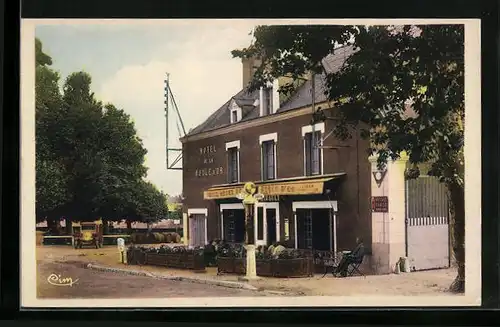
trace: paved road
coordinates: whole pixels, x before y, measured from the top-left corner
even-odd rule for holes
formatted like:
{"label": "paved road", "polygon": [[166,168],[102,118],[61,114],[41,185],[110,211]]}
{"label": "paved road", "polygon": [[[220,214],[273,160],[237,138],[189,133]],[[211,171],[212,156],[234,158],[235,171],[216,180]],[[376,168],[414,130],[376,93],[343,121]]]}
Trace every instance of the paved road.
{"label": "paved road", "polygon": [[[37,298],[136,298],[193,297],[254,296],[266,296],[261,292],[251,291],[183,281],[160,280],[149,277],[129,275],[118,273],[98,271],[84,268],[82,263],[62,263],[42,261],[37,261],[38,268],[37,275]],[[51,274],[59,275],[63,278],[71,278],[78,281],[73,286],[55,286],[49,283],[48,279]]]}

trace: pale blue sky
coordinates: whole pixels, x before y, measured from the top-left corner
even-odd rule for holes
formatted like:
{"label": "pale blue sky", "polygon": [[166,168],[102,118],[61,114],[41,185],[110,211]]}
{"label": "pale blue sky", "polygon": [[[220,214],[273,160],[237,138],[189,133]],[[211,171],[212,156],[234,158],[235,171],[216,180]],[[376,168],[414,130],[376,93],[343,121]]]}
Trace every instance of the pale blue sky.
{"label": "pale blue sky", "polygon": [[[241,60],[231,58],[231,49],[249,46],[251,39],[249,33],[255,24],[251,21],[183,21],[155,23],[126,23],[114,24],[108,23],[82,24],[36,25],[36,36],[42,40],[44,51],[53,58],[53,67],[60,72],[62,79],[72,72],[83,70],[91,74],[93,81],[93,90],[98,98],[106,102],[111,102],[123,109],[132,116],[139,134],[148,150],[146,164],[149,168],[148,178],[168,194],[179,194],[182,189],[182,172],[166,170],[165,151],[164,83],[165,73],[170,73],[171,86],[173,91],[187,130],[194,127],[241,89],[242,83]],[[171,131],[177,131],[174,121],[169,126]],[[179,147],[180,142],[170,142],[170,147]],[[171,133],[171,138],[177,138],[177,133]]]}

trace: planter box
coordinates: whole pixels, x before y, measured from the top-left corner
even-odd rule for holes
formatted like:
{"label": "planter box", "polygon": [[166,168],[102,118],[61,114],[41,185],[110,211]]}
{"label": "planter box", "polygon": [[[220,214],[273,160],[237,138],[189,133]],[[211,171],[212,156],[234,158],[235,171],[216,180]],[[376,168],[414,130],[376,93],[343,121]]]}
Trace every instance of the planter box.
{"label": "planter box", "polygon": [[246,258],[224,257],[218,257],[217,260],[217,274],[221,274],[225,273],[232,274],[245,274],[246,272]]}
{"label": "planter box", "polygon": [[[297,259],[256,259],[256,265],[257,275],[265,277],[279,277],[283,278],[302,277],[309,277],[314,275],[313,267],[314,267],[312,258],[299,258]],[[217,261],[218,267],[218,274],[226,273],[231,274],[237,274],[242,275],[246,273],[245,267],[246,263],[246,258],[219,257]]]}
{"label": "planter box", "polygon": [[199,271],[204,271],[205,267],[204,256],[199,254],[189,253],[167,253],[163,254],[159,253],[146,253],[146,261],[145,259],[147,265],[162,266],[170,268],[187,269]]}
{"label": "planter box", "polygon": [[145,253],[139,249],[129,249],[127,252],[127,264],[132,265],[144,265],[146,262],[146,253]]}

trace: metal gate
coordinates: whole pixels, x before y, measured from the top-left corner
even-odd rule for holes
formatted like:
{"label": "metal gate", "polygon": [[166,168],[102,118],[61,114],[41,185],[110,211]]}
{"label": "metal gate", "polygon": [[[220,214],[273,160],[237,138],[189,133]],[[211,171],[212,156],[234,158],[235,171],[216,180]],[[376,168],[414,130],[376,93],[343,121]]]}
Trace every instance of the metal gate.
{"label": "metal gate", "polygon": [[444,184],[440,183],[436,177],[422,176],[418,178],[406,181],[406,250],[411,271],[431,269],[450,267],[449,216],[449,211],[447,194],[447,190]]}
{"label": "metal gate", "polygon": [[206,216],[203,214],[192,214],[190,218],[190,223],[189,221],[190,229],[190,246],[204,246],[206,242]]}

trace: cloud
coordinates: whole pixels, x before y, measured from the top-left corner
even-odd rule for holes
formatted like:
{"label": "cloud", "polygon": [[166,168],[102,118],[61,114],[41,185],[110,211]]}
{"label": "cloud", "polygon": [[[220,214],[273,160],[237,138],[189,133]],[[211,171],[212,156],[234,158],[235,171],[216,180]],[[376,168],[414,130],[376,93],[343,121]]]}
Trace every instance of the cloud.
{"label": "cloud", "polygon": [[[122,67],[112,76],[102,82],[95,95],[106,102],[111,102],[131,115],[139,134],[148,150],[146,164],[149,168],[148,178],[168,194],[179,194],[182,190],[182,173],[178,171],[166,170],[165,140],[164,81],[167,71],[170,75],[170,85],[187,131],[202,122],[214,111],[242,88],[241,63],[238,59],[232,59],[230,53],[232,49],[249,45],[250,39],[248,32],[251,27],[245,26],[236,28],[229,25],[202,28],[196,33],[190,33],[190,37],[181,42],[158,47],[153,60],[143,65],[131,65]],[[175,113],[170,110],[169,137],[169,147],[180,147],[176,124],[173,118]]]}

